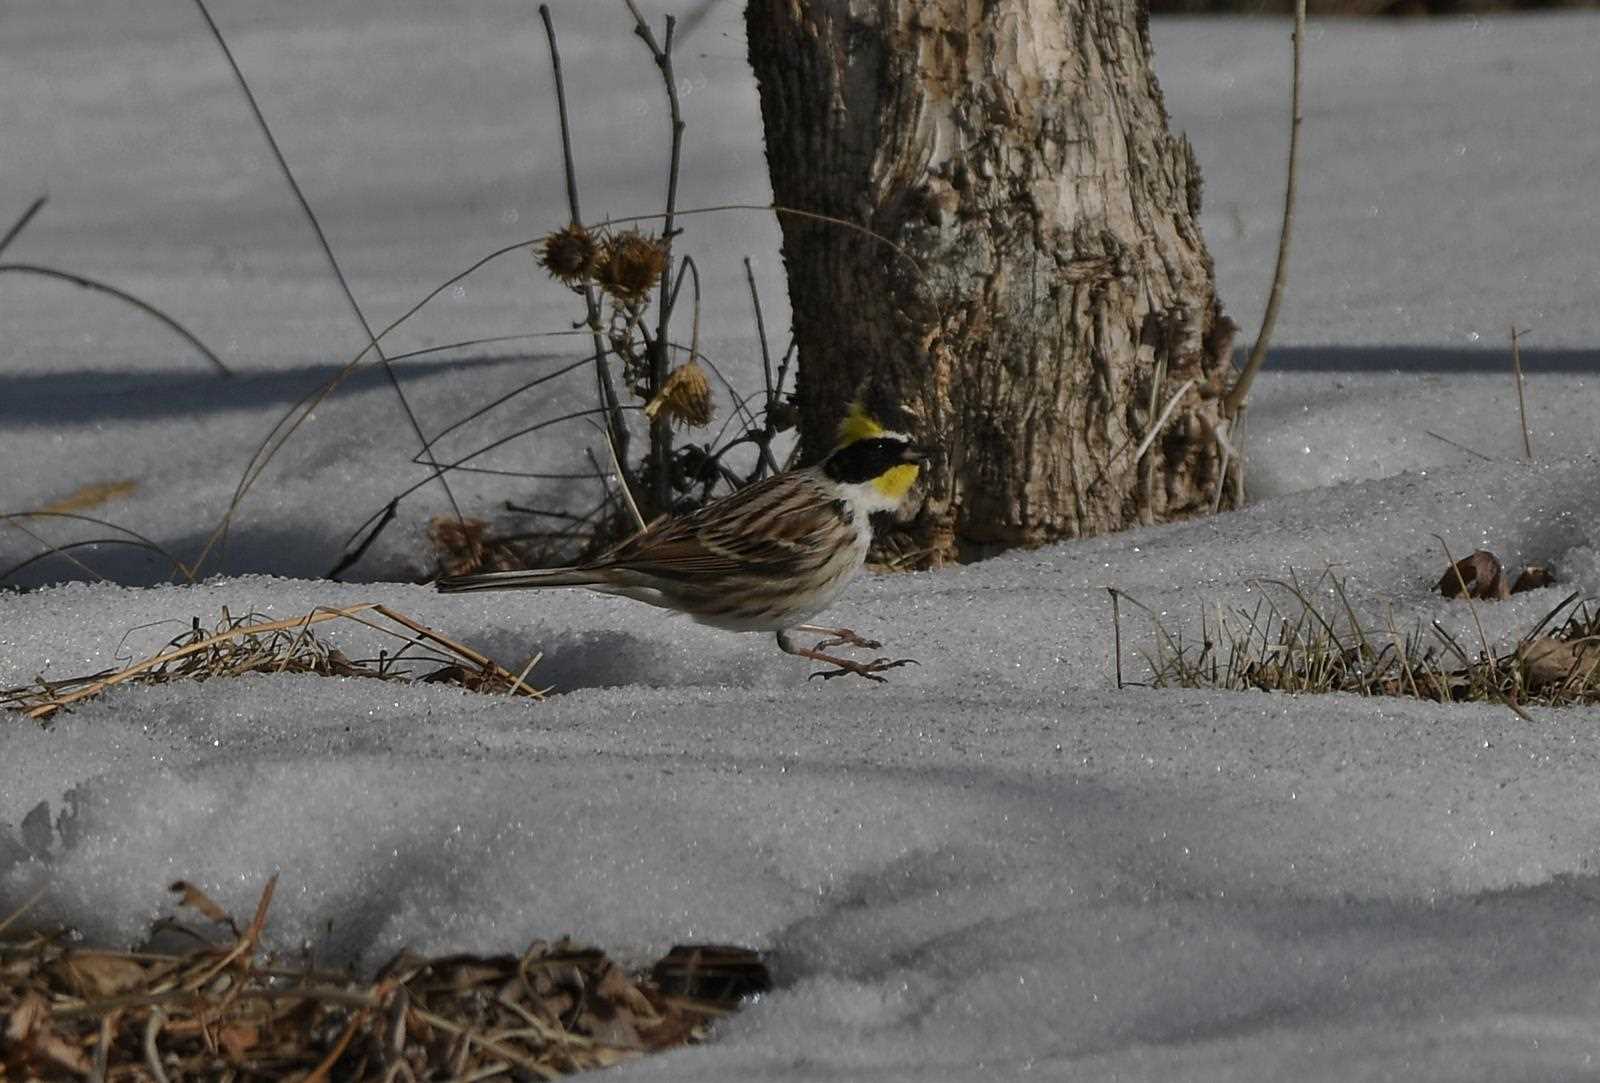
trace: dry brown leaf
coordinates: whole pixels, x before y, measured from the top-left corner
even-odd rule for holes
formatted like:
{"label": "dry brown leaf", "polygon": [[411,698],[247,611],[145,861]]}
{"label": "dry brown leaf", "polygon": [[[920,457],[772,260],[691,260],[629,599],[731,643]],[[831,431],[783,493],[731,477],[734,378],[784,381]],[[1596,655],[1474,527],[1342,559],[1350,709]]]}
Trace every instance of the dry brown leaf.
{"label": "dry brown leaf", "polygon": [[1575,679],[1581,682],[1589,677],[1600,664],[1600,643],[1590,640],[1560,640],[1542,636],[1519,646],[1516,653],[1523,666],[1529,687],[1537,689]]}
{"label": "dry brown leaf", "polygon": [[1509,596],[1510,591],[1501,573],[1501,563],[1494,554],[1485,550],[1478,550],[1449,567],[1440,579],[1437,590],[1446,598],[1456,598],[1465,595],[1472,598],[1486,600],[1504,599]]}

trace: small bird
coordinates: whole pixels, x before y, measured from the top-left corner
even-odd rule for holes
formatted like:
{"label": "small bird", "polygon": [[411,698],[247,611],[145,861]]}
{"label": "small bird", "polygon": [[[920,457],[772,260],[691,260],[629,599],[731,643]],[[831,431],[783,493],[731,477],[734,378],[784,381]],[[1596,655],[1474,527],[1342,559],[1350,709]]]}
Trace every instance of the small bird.
{"label": "small bird", "polygon": [[[857,662],[824,652],[843,645],[876,649],[882,645],[845,629],[817,627],[806,622],[830,606],[864,565],[872,537],[871,514],[901,509],[930,451],[878,419],[858,399],[840,425],[836,448],[817,465],[779,473],[710,503],[685,516],[660,522],[592,559],[568,568],[471,574],[441,578],[435,585],[441,593],[580,586],[684,613],[700,623],[728,630],[776,632],[778,646],[785,652],[837,667],[811,675],[826,678],[852,673],[879,682],[879,672],[913,662],[909,659]],[[796,644],[795,632],[828,636],[811,649]]]}

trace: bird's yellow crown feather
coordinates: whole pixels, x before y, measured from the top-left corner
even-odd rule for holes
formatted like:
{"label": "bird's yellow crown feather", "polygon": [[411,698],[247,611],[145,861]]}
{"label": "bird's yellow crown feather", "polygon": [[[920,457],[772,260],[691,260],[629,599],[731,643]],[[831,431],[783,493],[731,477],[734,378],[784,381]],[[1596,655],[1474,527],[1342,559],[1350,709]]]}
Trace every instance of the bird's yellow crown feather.
{"label": "bird's yellow crown feather", "polygon": [[863,401],[858,398],[850,404],[845,416],[838,425],[836,446],[843,447],[861,440],[883,435],[886,431],[883,425],[871,416],[867,411]]}

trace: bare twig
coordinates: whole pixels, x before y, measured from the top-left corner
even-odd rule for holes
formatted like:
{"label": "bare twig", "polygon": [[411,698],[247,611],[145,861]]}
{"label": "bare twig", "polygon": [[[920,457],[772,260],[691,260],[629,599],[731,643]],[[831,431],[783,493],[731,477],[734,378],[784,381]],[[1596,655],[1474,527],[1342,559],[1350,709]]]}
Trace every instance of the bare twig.
{"label": "bare twig", "polygon": [[1521,430],[1526,457],[1531,460],[1535,457],[1531,444],[1531,434],[1528,424],[1526,410],[1524,384],[1524,376],[1520,358],[1519,338],[1529,332],[1517,330],[1513,325],[1510,330],[1511,354],[1517,397]]}

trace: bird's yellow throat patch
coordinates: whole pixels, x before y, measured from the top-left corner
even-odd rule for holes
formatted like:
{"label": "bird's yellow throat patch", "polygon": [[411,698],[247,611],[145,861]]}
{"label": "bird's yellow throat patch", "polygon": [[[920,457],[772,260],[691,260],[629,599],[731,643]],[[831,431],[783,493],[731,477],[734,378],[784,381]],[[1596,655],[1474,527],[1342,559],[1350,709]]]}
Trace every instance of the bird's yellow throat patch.
{"label": "bird's yellow throat patch", "polygon": [[919,472],[919,466],[915,464],[907,464],[891,468],[872,480],[872,486],[886,498],[896,501],[902,500],[917,480]]}

